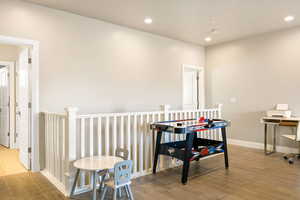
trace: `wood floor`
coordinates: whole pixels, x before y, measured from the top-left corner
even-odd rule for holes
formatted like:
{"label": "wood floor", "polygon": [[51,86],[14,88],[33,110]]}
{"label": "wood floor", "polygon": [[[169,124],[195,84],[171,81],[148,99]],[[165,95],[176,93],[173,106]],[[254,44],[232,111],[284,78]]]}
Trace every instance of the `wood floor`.
{"label": "wood floor", "polygon": [[[180,185],[180,169],[172,169],[153,175],[142,177],[133,181],[133,191],[136,200],[169,200],[173,199],[184,200],[263,200],[300,200],[300,161],[292,165],[287,164],[281,157],[281,153],[265,157],[262,151],[234,146],[230,146],[230,169],[225,171],[222,156],[217,157],[201,161],[192,165],[191,176],[188,185]],[[16,175],[4,176],[0,177],[0,200],[19,200],[23,199],[30,200],[48,200],[65,199],[40,173],[24,173]],[[89,194],[75,198],[78,199],[89,199]]]}
{"label": "wood floor", "polygon": [[14,149],[9,149],[1,145],[0,146],[0,176],[6,176],[14,174],[23,173],[28,171],[22,166],[22,165],[19,161],[19,154],[18,150]]}

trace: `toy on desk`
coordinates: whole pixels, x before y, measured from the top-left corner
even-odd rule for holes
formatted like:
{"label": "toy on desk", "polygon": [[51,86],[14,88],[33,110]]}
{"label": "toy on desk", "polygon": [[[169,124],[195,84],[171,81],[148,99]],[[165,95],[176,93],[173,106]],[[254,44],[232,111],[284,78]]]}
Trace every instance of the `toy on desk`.
{"label": "toy on desk", "polygon": [[267,116],[270,117],[283,117],[287,118],[291,117],[292,113],[291,110],[289,110],[288,104],[277,104],[275,108],[275,109],[267,111]]}

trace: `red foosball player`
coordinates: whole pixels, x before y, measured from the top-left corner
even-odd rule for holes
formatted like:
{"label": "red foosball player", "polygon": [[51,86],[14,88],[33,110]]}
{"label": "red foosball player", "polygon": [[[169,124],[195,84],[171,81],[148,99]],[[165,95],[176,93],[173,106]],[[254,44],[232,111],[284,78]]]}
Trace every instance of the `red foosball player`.
{"label": "red foosball player", "polygon": [[209,150],[206,146],[205,148],[201,149],[200,154],[201,156],[205,156],[209,154]]}
{"label": "red foosball player", "polygon": [[200,123],[204,123],[205,121],[205,117],[200,117],[199,120]]}

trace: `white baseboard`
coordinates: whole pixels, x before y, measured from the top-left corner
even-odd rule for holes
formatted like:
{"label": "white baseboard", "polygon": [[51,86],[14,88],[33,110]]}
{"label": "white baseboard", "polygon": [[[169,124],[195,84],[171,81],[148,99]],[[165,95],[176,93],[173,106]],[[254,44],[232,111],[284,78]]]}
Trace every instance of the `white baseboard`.
{"label": "white baseboard", "polygon": [[[262,143],[253,142],[241,140],[233,139],[228,139],[228,143],[234,145],[236,145],[250,148],[259,149],[264,149],[264,144]],[[276,151],[282,153],[298,153],[300,149],[288,147],[284,146],[276,146]],[[268,145],[268,148],[272,148],[272,145]]]}
{"label": "white baseboard", "polygon": [[41,171],[40,171],[42,175],[46,177],[62,194],[63,192],[63,195],[68,196],[67,191],[66,193],[65,187],[62,182],[61,182],[47,171],[48,170],[43,170]]}

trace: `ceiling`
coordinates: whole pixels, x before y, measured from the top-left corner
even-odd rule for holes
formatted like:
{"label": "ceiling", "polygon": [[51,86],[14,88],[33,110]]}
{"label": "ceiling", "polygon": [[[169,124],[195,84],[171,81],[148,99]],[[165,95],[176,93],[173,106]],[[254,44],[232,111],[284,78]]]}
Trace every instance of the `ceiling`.
{"label": "ceiling", "polygon": [[[246,37],[262,33],[274,31],[300,25],[300,0],[27,0],[27,1],[53,8],[63,10],[85,16],[90,17],[125,26],[179,40],[201,45],[209,45],[237,39]],[[289,23],[285,22],[283,18],[288,15],[295,15],[295,20]],[[144,23],[144,17],[152,17],[153,23],[149,25]],[[208,36],[212,37],[212,41],[208,43],[203,39]],[[211,33],[211,29],[217,29],[216,33]]]}

